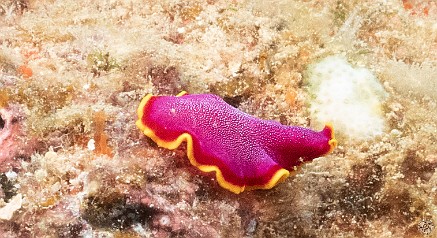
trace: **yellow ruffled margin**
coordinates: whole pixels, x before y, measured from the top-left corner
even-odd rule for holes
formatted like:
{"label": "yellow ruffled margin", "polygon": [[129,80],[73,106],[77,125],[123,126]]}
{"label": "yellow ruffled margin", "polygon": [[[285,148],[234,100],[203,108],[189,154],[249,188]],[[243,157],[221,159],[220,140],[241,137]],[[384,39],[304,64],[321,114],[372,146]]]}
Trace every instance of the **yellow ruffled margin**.
{"label": "yellow ruffled margin", "polygon": [[[203,165],[197,162],[194,156],[193,141],[192,136],[188,133],[184,133],[179,136],[173,141],[166,141],[158,137],[155,132],[142,122],[142,118],[144,114],[144,109],[149,101],[153,96],[152,94],[147,94],[141,101],[137,111],[138,119],[136,122],[137,127],[147,136],[151,138],[158,146],[166,148],[171,150],[177,148],[182,142],[186,141],[187,145],[187,155],[191,164],[196,167],[200,170],[204,172],[216,172],[216,178],[220,186],[234,193],[238,194],[246,190],[263,189],[270,189],[279,183],[285,180],[291,173],[287,170],[282,168],[275,172],[271,179],[267,183],[262,185],[252,186],[239,186],[226,181],[221,171],[217,166],[207,165]],[[176,96],[182,96],[187,93],[183,91]]]}
{"label": "yellow ruffled margin", "polygon": [[332,123],[326,123],[325,126],[325,128],[329,128],[331,132],[330,138],[331,138],[328,142],[328,143],[330,146],[330,148],[324,155],[331,153],[337,145],[338,143],[338,141],[336,140],[334,131]]}

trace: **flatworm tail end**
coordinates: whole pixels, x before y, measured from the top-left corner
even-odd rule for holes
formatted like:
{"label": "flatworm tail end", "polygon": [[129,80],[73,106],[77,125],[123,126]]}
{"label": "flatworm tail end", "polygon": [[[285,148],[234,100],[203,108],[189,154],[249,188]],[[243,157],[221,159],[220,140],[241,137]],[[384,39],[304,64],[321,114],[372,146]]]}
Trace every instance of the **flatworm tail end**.
{"label": "flatworm tail end", "polygon": [[336,140],[334,131],[333,126],[331,123],[327,123],[322,131],[323,134],[330,138],[328,142],[330,148],[326,154],[328,154],[332,152],[337,145],[338,143],[338,141]]}

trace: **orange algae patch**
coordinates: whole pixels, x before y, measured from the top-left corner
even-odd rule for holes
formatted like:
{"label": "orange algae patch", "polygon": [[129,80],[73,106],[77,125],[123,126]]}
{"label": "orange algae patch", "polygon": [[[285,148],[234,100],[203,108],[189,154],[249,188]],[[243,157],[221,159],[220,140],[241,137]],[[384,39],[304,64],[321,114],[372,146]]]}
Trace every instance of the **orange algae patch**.
{"label": "orange algae patch", "polygon": [[17,70],[18,73],[23,76],[23,78],[27,79],[33,76],[33,72],[31,68],[24,64],[24,65],[19,66]]}
{"label": "orange algae patch", "polygon": [[291,107],[295,107],[296,106],[297,96],[297,91],[293,89],[290,90],[285,93],[285,100],[287,104]]}
{"label": "orange algae patch", "polygon": [[17,73],[18,73],[23,76],[23,78],[27,79],[33,76],[33,71],[28,65],[29,61],[31,61],[40,58],[39,53],[39,49],[35,48],[23,48],[25,49],[21,49],[21,55],[22,55],[24,59],[24,63],[20,66],[17,69]]}
{"label": "orange algae patch", "polygon": [[99,111],[94,114],[94,132],[95,148],[95,152],[99,154],[103,154],[112,157],[112,150],[108,145],[107,140],[108,142],[108,137],[104,130],[105,127],[106,117],[105,113],[103,111]]}
{"label": "orange algae patch", "polygon": [[409,10],[411,10],[413,7],[412,3],[409,2],[404,0],[403,3],[404,9]]}
{"label": "orange algae patch", "polygon": [[436,6],[435,2],[427,0],[422,1],[412,0],[403,0],[403,6],[405,10],[407,10],[411,11],[411,14],[414,15],[422,15],[427,16],[429,15],[429,11],[431,7]]}

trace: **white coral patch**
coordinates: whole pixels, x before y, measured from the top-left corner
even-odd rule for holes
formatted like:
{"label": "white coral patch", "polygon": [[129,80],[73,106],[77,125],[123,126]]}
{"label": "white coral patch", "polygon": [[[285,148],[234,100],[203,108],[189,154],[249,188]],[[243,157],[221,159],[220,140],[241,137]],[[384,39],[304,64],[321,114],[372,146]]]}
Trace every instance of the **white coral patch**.
{"label": "white coral patch", "polygon": [[353,67],[344,57],[338,56],[329,56],[317,63],[310,65],[306,79],[309,85],[309,90],[315,97],[310,106],[311,120],[321,124],[328,122],[333,123],[335,130],[343,135],[358,139],[368,139],[383,133],[385,125],[382,110],[382,103],[387,95],[383,88],[372,72],[365,68]]}
{"label": "white coral patch", "polygon": [[14,212],[21,208],[23,199],[21,194],[17,194],[3,207],[0,208],[0,220],[11,220],[13,216]]}

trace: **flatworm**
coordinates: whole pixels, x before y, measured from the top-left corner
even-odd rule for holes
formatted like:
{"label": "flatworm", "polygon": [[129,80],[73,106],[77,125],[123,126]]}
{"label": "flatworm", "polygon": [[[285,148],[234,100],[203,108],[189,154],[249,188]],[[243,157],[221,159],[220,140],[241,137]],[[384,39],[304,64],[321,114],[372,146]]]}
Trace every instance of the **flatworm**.
{"label": "flatworm", "polygon": [[137,127],[160,146],[169,149],[175,149],[183,142],[187,142],[187,155],[192,165],[204,172],[215,172],[218,183],[224,188],[238,194],[244,190],[261,189],[269,189],[287,178],[299,165],[331,152],[337,143],[332,126],[327,124],[322,131],[318,132],[306,128],[282,125],[278,122],[256,118],[229,105],[216,95],[206,94],[190,95],[183,92],[175,96],[154,96],[149,94],[143,98],[137,110],[138,116]]}

